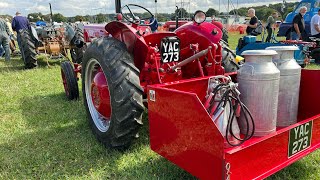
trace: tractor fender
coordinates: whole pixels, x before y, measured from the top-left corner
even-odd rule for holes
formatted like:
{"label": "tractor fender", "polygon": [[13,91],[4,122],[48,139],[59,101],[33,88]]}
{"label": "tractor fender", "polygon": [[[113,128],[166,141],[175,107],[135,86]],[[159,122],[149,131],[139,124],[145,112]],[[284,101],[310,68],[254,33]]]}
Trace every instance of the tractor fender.
{"label": "tractor fender", "polygon": [[39,42],[40,41],[35,28],[31,26],[30,28],[32,36],[35,40]]}

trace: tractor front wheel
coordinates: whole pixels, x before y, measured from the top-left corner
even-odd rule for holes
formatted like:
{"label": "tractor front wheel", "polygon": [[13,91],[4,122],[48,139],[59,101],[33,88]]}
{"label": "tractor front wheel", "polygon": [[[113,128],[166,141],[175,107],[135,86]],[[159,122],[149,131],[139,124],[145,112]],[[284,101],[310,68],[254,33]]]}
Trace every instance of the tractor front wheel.
{"label": "tractor front wheel", "polygon": [[237,64],[235,58],[236,60],[236,55],[228,46],[226,42],[222,41],[220,41],[220,45],[222,46],[222,65],[225,69],[226,74],[227,73],[231,72],[235,72],[239,69],[239,65]]}
{"label": "tractor front wheel", "polygon": [[79,92],[77,78],[72,65],[70,61],[65,61],[61,63],[61,75],[67,99],[70,100],[78,99],[79,97]]}
{"label": "tractor front wheel", "polygon": [[90,126],[97,139],[107,147],[122,150],[128,148],[132,141],[136,136],[142,124],[142,112],[144,111],[144,107],[142,101],[143,90],[140,85],[139,75],[139,71],[134,65],[132,56],[127,52],[125,44],[113,38],[106,37],[97,39],[89,45],[85,53],[82,66],[82,83],[84,102],[87,113]]}
{"label": "tractor front wheel", "polygon": [[74,37],[73,38],[71,41],[71,45],[70,52],[73,63],[78,63],[78,64],[82,63],[83,55],[84,57],[84,52],[86,48],[86,45],[84,41],[84,36],[82,30],[83,29],[76,28]]}

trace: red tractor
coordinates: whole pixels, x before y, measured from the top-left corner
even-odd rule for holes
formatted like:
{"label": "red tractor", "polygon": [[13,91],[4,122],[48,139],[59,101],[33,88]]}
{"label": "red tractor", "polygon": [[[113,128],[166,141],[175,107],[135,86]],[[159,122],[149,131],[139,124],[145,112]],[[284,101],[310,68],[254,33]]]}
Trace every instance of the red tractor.
{"label": "red tractor", "polygon": [[[117,13],[121,13],[115,21],[108,23],[105,27],[107,36],[94,39],[86,49],[83,58],[73,65],[67,61],[62,64],[61,69],[65,90],[69,99],[76,99],[79,95],[77,81],[77,75],[81,72],[83,98],[90,125],[97,139],[107,147],[121,150],[128,148],[137,135],[142,123],[142,113],[147,102],[150,131],[150,141],[151,149],[192,174],[201,179],[261,179],[267,177],[312,152],[320,147],[320,112],[316,105],[320,98],[317,88],[313,88],[315,80],[320,80],[320,71],[302,70],[298,123],[282,128],[277,128],[276,132],[262,137],[253,137],[239,146],[233,147],[226,147],[224,137],[212,117],[206,110],[203,101],[209,87],[210,77],[218,75],[236,75],[237,65],[232,59],[234,56],[232,52],[225,53],[228,49],[225,44],[220,42],[222,35],[221,29],[211,23],[205,21],[205,13],[198,11],[194,14],[194,22],[189,22],[172,32],[165,32],[151,33],[146,24],[141,24],[141,20],[148,19],[154,16],[149,10],[138,5],[131,4],[120,7],[120,1],[116,0]],[[138,8],[137,12],[144,10],[150,17],[138,18],[134,13],[134,8]],[[305,147],[301,146],[301,142],[307,142]],[[293,136],[299,132],[302,136]],[[300,141],[300,148],[296,147]],[[234,112],[239,110],[234,107]],[[122,17],[127,21],[122,21]],[[219,85],[215,87],[225,87]]]}
{"label": "red tractor", "polygon": [[[225,69],[222,65],[223,53],[223,46],[219,43],[222,37],[222,31],[217,27],[211,23],[205,22],[205,13],[201,11],[197,11],[194,16],[194,21],[186,24],[173,32],[164,32],[152,33],[146,27],[153,23],[147,24],[141,24],[140,21],[149,19],[154,16],[149,10],[141,6],[133,4],[128,4],[118,10],[126,21],[122,21],[118,15],[118,20],[109,23],[105,26],[105,30],[111,35],[105,37],[96,39],[90,43],[85,52],[82,64],[75,64],[75,70],[69,62],[62,63],[62,75],[66,92],[69,99],[73,99],[78,97],[77,77],[74,72],[79,73],[82,68],[82,89],[90,124],[94,133],[100,141],[108,147],[119,149],[127,148],[135,138],[142,123],[141,119],[144,108],[144,101],[146,98],[146,89],[148,85],[159,84],[163,84],[186,79],[217,75],[222,75],[226,73]],[[236,71],[238,67],[235,63],[224,57],[226,69],[230,72]],[[144,11],[149,16],[145,18],[139,18],[134,15],[134,9],[140,9],[136,12]]]}

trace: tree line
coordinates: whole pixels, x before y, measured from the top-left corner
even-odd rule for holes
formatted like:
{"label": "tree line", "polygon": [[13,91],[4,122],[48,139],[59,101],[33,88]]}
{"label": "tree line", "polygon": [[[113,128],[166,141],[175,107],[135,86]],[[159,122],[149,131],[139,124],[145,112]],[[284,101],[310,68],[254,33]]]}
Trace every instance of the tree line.
{"label": "tree line", "polygon": [[[260,20],[265,21],[267,20],[268,16],[270,16],[272,12],[278,12],[283,20],[286,16],[286,15],[295,9],[293,7],[299,3],[297,2],[293,3],[286,3],[284,9],[282,3],[273,4],[251,7],[256,10],[256,15]],[[79,15],[72,17],[66,17],[60,13],[54,13],[52,19],[56,22],[74,22],[82,20],[83,21],[88,21],[94,23],[101,23],[108,22],[114,19],[115,14],[104,14],[100,13],[96,15],[87,15],[83,16]],[[164,22],[170,20],[175,20],[176,15],[177,13],[179,18],[185,18],[192,17],[194,13],[187,12],[185,9],[181,8],[176,10],[172,13],[157,13],[157,20],[160,22]],[[51,20],[50,14],[43,14],[40,12],[36,13],[31,13],[26,16],[30,22],[36,22],[40,20],[50,22]],[[231,10],[228,14],[233,15],[246,16],[247,14],[248,7],[242,7],[242,8]],[[207,17],[217,16],[225,14],[213,8],[209,8],[206,12]],[[136,13],[137,17],[146,18],[148,15],[148,13]],[[13,16],[7,15],[1,16],[7,18],[11,20]]]}

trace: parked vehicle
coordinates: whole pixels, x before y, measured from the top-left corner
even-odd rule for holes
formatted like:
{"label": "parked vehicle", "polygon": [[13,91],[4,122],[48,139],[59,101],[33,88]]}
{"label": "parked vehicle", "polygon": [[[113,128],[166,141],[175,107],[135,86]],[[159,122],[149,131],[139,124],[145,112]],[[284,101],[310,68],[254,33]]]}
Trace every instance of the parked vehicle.
{"label": "parked vehicle", "polygon": [[316,42],[306,42],[293,40],[289,40],[278,42],[268,42],[256,41],[256,36],[243,36],[245,37],[239,39],[238,44],[236,50],[236,55],[241,55],[244,51],[249,50],[260,50],[268,48],[266,47],[277,46],[289,46],[294,45],[298,46],[299,50],[295,51],[295,58],[299,65],[303,66],[304,67],[306,63],[313,62],[316,60],[317,63],[319,58],[319,47]]}
{"label": "parked vehicle", "polygon": [[[301,78],[300,105],[298,117],[298,123],[285,127],[274,127],[269,135],[253,137],[254,131],[254,121],[251,121],[251,128],[242,129],[243,133],[240,137],[239,131],[230,131],[232,136],[242,143],[231,145],[227,139],[229,129],[233,127],[239,109],[246,110],[247,115],[240,114],[249,124],[249,119],[253,120],[248,108],[239,100],[241,93],[237,89],[237,84],[232,81],[236,81],[238,67],[232,59],[230,54],[224,55],[223,49],[227,49],[222,41],[222,30],[211,23],[205,22],[206,14],[201,11],[196,11],[192,22],[187,23],[172,32],[162,32],[152,33],[144,27],[149,25],[139,23],[141,19],[135,17],[134,8],[139,12],[143,12],[149,19],[154,16],[149,10],[141,6],[133,4],[124,5],[121,9],[120,0],[116,0],[116,12],[121,13],[126,22],[120,18],[105,25],[105,29],[110,35],[93,40],[86,49],[82,63],[76,65],[74,71],[69,70],[62,73],[63,80],[66,93],[70,93],[69,89],[75,85],[77,74],[81,71],[82,91],[89,124],[93,133],[99,141],[107,147],[122,150],[127,149],[138,135],[139,129],[142,125],[142,113],[148,104],[148,116],[150,127],[150,139],[151,149],[200,179],[261,179],[267,177],[319,148],[320,144],[320,128],[319,109],[316,104],[320,98],[317,88],[311,88],[320,77],[320,71],[311,71],[303,70]],[[275,101],[268,104],[277,104],[277,97],[273,93],[279,85],[280,73],[272,62],[272,56],[276,55],[276,51],[268,52],[269,63],[265,66],[248,65],[246,70],[241,72],[243,77],[247,77],[252,82],[249,88],[253,91],[267,92]],[[252,97],[250,93],[243,91],[251,102],[258,102],[263,99],[269,102],[269,98]],[[215,123],[221,117],[222,121],[227,121],[226,131]],[[269,107],[262,102],[261,108],[274,111],[273,105]],[[273,72],[272,76],[265,70],[273,65]],[[217,97],[218,89],[224,89],[224,95]],[[223,112],[230,112],[231,116],[221,116]],[[258,84],[264,84],[264,88],[260,89]],[[227,140],[230,146],[224,146]],[[258,51],[256,56],[263,54]],[[262,127],[265,122],[260,120]],[[220,106],[223,102],[224,107]],[[270,85],[272,90],[268,89]]]}
{"label": "parked vehicle", "polygon": [[299,3],[292,12],[287,15],[284,22],[281,23],[279,29],[277,36],[284,36],[288,39],[286,40],[290,39],[290,34],[292,26],[293,26],[292,23],[294,16],[299,13],[299,11],[302,6],[306,6],[307,7],[307,11],[303,18],[304,18],[305,24],[305,28],[306,32],[309,36],[311,35],[310,22],[313,15],[317,14],[319,9],[320,9],[320,0],[303,0],[299,2]]}
{"label": "parked vehicle", "polygon": [[[39,26],[35,27],[31,26],[30,29],[23,30],[20,34],[21,36],[21,54],[25,64],[25,68],[29,69],[33,68],[37,66],[37,62],[36,55],[40,53],[44,53],[50,55],[50,58],[59,57],[67,57],[67,50],[70,49],[72,59],[74,62],[78,62],[82,61],[83,51],[82,47],[84,46],[83,31],[76,28],[75,29],[68,24],[56,24],[52,23],[45,26]],[[50,5],[50,11],[51,9],[51,3]]]}

